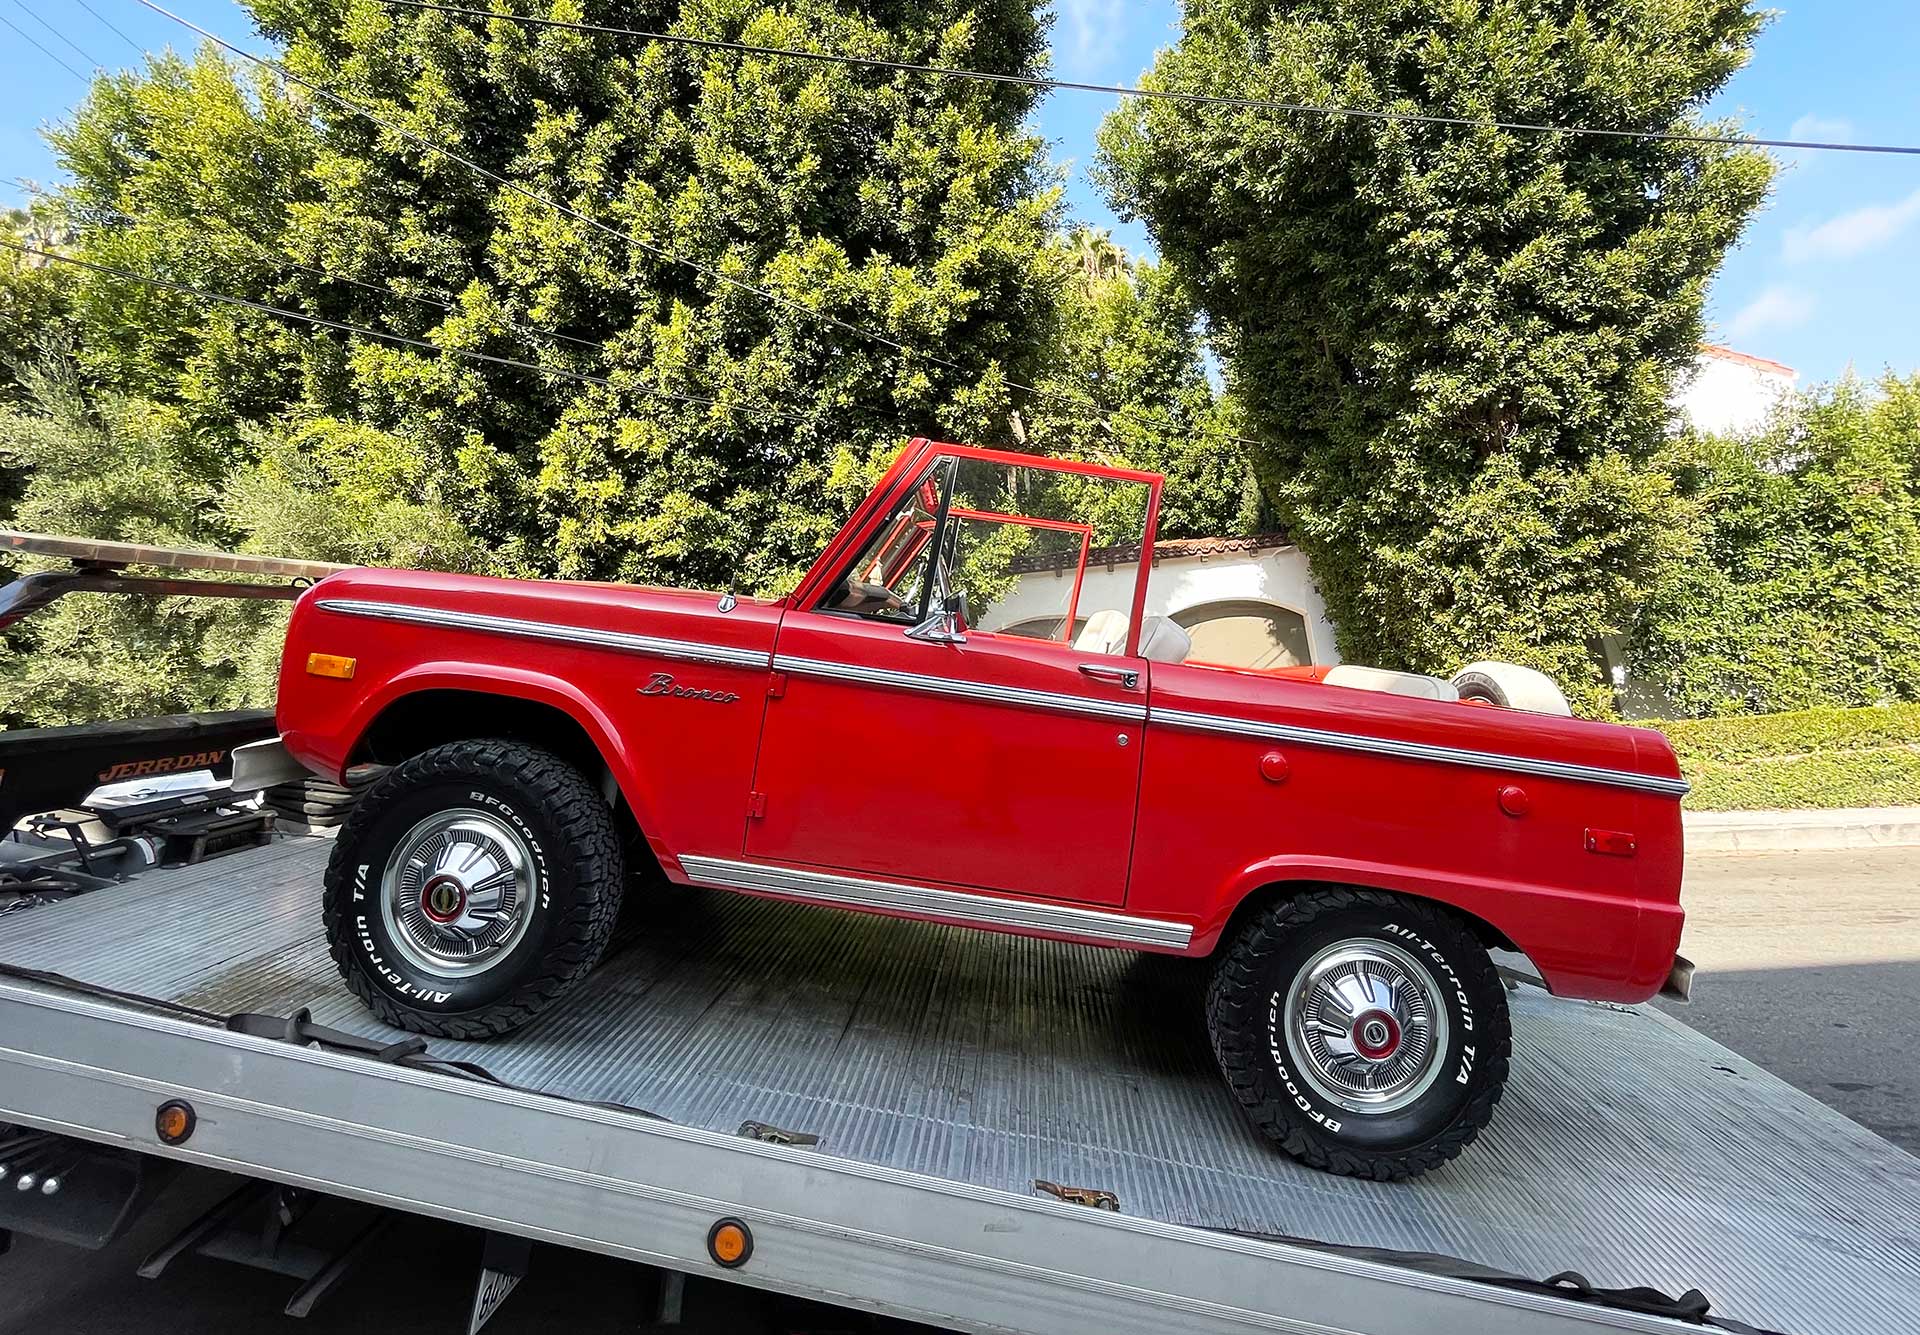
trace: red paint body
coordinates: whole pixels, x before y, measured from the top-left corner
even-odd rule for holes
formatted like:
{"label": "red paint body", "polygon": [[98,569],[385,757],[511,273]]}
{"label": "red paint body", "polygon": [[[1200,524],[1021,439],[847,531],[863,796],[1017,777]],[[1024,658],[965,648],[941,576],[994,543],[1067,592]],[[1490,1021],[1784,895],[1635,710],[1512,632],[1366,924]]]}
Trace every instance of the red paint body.
{"label": "red paint body", "polygon": [[[1525,951],[1557,994],[1629,1002],[1650,998],[1668,977],[1680,935],[1681,823],[1677,796],[1587,779],[1383,754],[1378,750],[1210,731],[1160,721],[1170,712],[1676,780],[1674,753],[1654,731],[1324,685],[1320,672],[1252,672],[1138,658],[1158,477],[915,441],[787,600],[743,600],[724,613],[716,594],[374,570],[331,575],[301,597],[289,630],[280,683],[279,722],[288,750],[316,770],[336,776],[359,757],[373,723],[420,691],[453,689],[526,699],[565,712],[591,739],[669,876],[686,881],[681,855],[698,855],[1098,910],[1192,927],[1189,954],[1209,954],[1246,897],[1292,882],[1339,882],[1422,896],[1471,914]],[[818,604],[932,456],[951,455],[1148,484],[1148,532],[1125,654],[1098,661],[1139,673],[1133,688],[1081,672],[1090,657],[1061,642],[973,632],[959,645],[910,640],[898,626],[821,610]],[[522,638],[498,628],[416,624],[322,609],[337,599],[718,647],[750,663],[695,662],[623,647]],[[821,665],[953,682],[951,694],[848,679]],[[1042,693],[1116,716],[981,697],[980,687]],[[309,652],[356,658],[350,681],[307,675]],[[724,700],[641,693],[657,673]],[[1631,836],[1631,854],[1592,849],[1590,831]],[[488,735],[484,710],[477,709],[467,735]],[[804,671],[778,671],[775,656],[814,665]]]}

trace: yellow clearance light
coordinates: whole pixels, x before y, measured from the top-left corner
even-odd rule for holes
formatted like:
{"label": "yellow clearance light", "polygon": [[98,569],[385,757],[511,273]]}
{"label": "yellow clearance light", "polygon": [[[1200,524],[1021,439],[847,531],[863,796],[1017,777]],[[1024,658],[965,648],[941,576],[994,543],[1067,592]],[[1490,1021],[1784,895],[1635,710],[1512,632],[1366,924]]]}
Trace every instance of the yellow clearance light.
{"label": "yellow clearance light", "polygon": [[355,673],[356,659],[352,657],[319,653],[309,653],[305,670],[311,675],[351,681]]}

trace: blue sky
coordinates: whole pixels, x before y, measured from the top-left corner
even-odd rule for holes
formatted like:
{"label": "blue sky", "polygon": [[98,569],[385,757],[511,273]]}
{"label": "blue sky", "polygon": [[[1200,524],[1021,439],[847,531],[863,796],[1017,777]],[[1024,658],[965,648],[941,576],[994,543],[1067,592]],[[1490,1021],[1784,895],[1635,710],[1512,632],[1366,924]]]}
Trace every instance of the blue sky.
{"label": "blue sky", "polygon": [[[1920,158],[1805,153],[1786,155],[1773,200],[1718,277],[1709,306],[1710,337],[1798,368],[1805,382],[1831,379],[1851,365],[1870,376],[1889,366],[1905,374],[1920,366]],[[1753,59],[1715,108],[1762,136],[1920,144],[1920,16],[1910,0],[1786,0]],[[82,72],[97,60],[118,68],[134,59],[134,50],[103,18],[144,48],[191,47],[193,35],[130,0],[0,0],[0,68],[13,72],[6,113],[0,116],[0,200],[19,201],[16,175],[51,182],[56,172],[38,127],[61,118],[83,93],[86,83],[25,40],[29,36]],[[1057,0],[1053,67],[1063,78],[1129,84],[1176,33],[1178,5],[1170,0]],[[1070,173],[1068,187],[1073,210],[1138,252],[1149,249],[1143,228],[1115,220],[1086,177],[1096,129],[1113,99],[1062,92],[1043,105],[1037,123]],[[228,0],[170,0],[169,7],[232,39],[254,41],[246,13]],[[32,17],[44,15],[79,52]]]}

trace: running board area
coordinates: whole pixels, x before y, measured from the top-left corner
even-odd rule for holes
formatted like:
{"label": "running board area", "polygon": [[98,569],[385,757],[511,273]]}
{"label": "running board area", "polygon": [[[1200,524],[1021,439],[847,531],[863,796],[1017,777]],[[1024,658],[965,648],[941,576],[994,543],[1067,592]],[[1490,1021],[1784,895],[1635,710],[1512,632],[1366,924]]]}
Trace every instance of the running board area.
{"label": "running board area", "polygon": [[907,883],[706,856],[683,855],[678,859],[690,879],[703,886],[768,893],[832,906],[902,913],[963,925],[1047,933],[1103,944],[1139,948],[1184,949],[1191,943],[1192,927],[1188,924],[1051,903],[921,886]]}
{"label": "running board area", "polygon": [[[38,983],[0,982],[0,1119],[404,1211],[944,1326],[1053,1335],[1161,1335],[1169,1329],[1230,1335],[1366,1331],[1371,1335],[1588,1335],[1607,1329],[1675,1335],[1699,1326],[1425,1273],[1329,1252],[1178,1226],[649,1119],[628,1112],[302,1046],[99,1001]],[[155,1110],[176,1099],[194,1109],[191,1132],[177,1145],[160,1142]],[[751,1230],[746,1257],[723,1267],[711,1239],[730,1220]]]}

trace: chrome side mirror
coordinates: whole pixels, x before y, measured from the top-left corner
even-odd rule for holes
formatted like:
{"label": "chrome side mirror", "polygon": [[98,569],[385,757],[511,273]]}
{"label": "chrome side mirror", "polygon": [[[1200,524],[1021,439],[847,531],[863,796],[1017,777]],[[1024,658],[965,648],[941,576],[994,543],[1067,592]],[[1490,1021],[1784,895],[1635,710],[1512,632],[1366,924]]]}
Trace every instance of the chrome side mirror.
{"label": "chrome side mirror", "polygon": [[957,592],[947,596],[924,620],[905,632],[908,638],[927,643],[944,644],[965,644],[968,610],[965,592]]}

